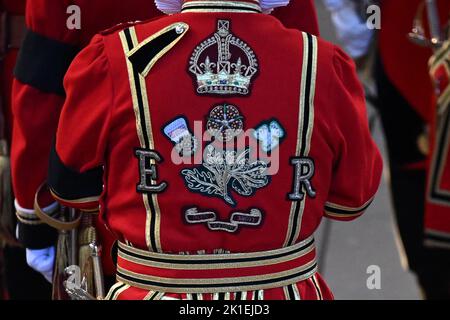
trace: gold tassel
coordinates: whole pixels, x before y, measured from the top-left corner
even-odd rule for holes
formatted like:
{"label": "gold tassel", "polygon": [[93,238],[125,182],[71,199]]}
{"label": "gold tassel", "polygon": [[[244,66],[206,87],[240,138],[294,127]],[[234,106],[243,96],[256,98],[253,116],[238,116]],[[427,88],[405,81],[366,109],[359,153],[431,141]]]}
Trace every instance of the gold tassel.
{"label": "gold tassel", "polygon": [[[54,271],[53,278],[53,291],[52,300],[71,300],[65,288],[64,282],[68,279],[68,275],[66,272],[66,268],[77,264],[77,261],[74,261],[73,256],[74,244],[73,234],[77,233],[76,229],[72,230],[58,230],[58,238]],[[61,221],[65,222],[73,220],[75,213],[72,209],[65,207],[61,207],[61,213],[60,217]]]}
{"label": "gold tassel", "polygon": [[70,265],[68,253],[70,252],[70,235],[68,231],[59,231],[58,241],[57,245],[55,266],[54,270],[53,279],[53,291],[52,300],[69,300],[69,297],[65,290],[64,283],[67,279],[66,268]]}
{"label": "gold tassel", "polygon": [[94,276],[92,256],[92,251],[89,245],[97,240],[96,230],[93,225],[93,218],[92,214],[88,213],[83,213],[83,217],[80,226],[78,238],[79,248],[79,253],[78,257],[79,261],[79,265],[81,269],[81,276],[85,282],[87,291],[90,294],[95,296]]}
{"label": "gold tassel", "polygon": [[[64,283],[68,278],[66,271],[66,267],[78,265],[80,269],[80,290],[92,296],[96,296],[96,292],[93,257],[92,249],[90,245],[96,243],[97,237],[96,231],[93,222],[94,217],[92,213],[82,213],[81,221],[77,229],[66,231],[60,231],[59,235],[53,285],[54,285],[53,300],[68,300],[71,298],[65,289]],[[64,208],[62,212],[62,217],[63,221],[69,221],[74,219],[77,214],[74,209]]]}

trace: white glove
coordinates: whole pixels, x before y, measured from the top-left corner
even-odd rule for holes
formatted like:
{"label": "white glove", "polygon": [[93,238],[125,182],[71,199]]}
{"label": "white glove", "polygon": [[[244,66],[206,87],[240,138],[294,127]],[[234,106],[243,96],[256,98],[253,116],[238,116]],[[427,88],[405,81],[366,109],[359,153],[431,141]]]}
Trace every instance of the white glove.
{"label": "white glove", "polygon": [[40,273],[44,276],[46,280],[52,283],[53,270],[55,259],[55,247],[48,247],[50,248],[36,250],[26,249],[26,257],[27,263],[31,268]]}
{"label": "white glove", "polygon": [[364,21],[363,22],[355,9],[354,4],[348,0],[323,0],[328,9],[331,11],[331,15],[332,21],[335,27],[338,38],[349,55],[353,58],[359,58],[363,56],[368,52],[373,34],[373,30],[369,29]]}
{"label": "white glove", "polygon": [[[34,250],[36,249],[26,249],[26,257],[27,263],[31,268],[40,273],[46,278],[46,280],[52,283],[52,279],[54,263],[55,259],[55,247],[54,246],[44,249]],[[15,200],[15,207],[17,211],[28,216],[35,216],[35,211],[31,209],[27,209],[20,206],[17,200]],[[44,212],[49,213],[55,211],[59,204],[55,202],[51,205],[43,209]],[[17,225],[16,230],[16,236],[19,240],[19,225]]]}

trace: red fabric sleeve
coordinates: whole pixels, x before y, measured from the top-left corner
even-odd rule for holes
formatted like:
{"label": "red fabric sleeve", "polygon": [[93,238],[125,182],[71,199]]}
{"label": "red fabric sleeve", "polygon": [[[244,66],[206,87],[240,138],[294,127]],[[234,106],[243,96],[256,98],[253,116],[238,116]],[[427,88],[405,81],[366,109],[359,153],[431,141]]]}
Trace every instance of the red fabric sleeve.
{"label": "red fabric sleeve", "polygon": [[28,85],[23,84],[15,79],[13,87],[13,109],[14,119],[13,140],[11,152],[11,166],[14,191],[17,201],[21,207],[29,209],[33,208],[34,195],[40,185],[45,181],[47,176],[48,156],[52,143],[57,125],[60,108],[65,98],[56,95],[44,93]]}
{"label": "red fabric sleeve", "polygon": [[[57,132],[55,151],[58,157],[59,164],[50,168],[50,178],[52,190],[55,194],[61,196],[59,200],[79,209],[88,210],[95,209],[98,204],[92,199],[100,197],[102,181],[94,181],[90,178],[85,182],[89,185],[74,185],[82,180],[76,181],[80,177],[91,170],[101,169],[104,159],[104,154],[109,133],[113,103],[112,91],[114,91],[109,71],[109,64],[104,49],[102,36],[95,36],[90,45],[83,50],[74,60],[67,73],[64,81],[64,85],[67,95],[61,114]],[[85,190],[89,190],[91,183],[101,186],[92,192],[99,194],[85,194]],[[84,194],[83,198],[89,201],[77,198],[77,194]],[[54,169],[58,169],[60,174],[55,174]],[[64,175],[67,170],[72,172],[68,175]],[[98,180],[99,174],[93,177]]]}
{"label": "red fabric sleeve", "polygon": [[[95,36],[90,45],[83,50],[75,59],[66,74],[64,85],[67,95],[61,114],[57,131],[55,149],[51,152],[49,174],[49,184],[52,192],[59,202],[65,205],[86,211],[94,211],[98,209],[100,196],[103,184],[102,168],[105,150],[110,127],[114,91],[109,73],[109,64],[104,51],[102,36]],[[114,238],[105,227],[101,217],[95,221],[103,251],[102,260],[105,274],[114,275],[114,267],[110,254]]]}
{"label": "red fabric sleeve", "polygon": [[104,45],[102,36],[96,36],[88,46],[75,58],[64,79],[64,85],[67,96],[62,112],[57,132],[56,148],[61,158],[67,165],[76,170],[83,171],[102,165],[107,136],[109,128],[113,102],[111,94],[113,90],[112,83],[110,76],[108,59],[104,51]]}
{"label": "red fabric sleeve", "polygon": [[[14,120],[13,138],[11,152],[12,177],[14,192],[18,203],[21,207],[29,209],[33,208],[34,195],[38,187],[47,179],[48,157],[54,138],[60,111],[65,98],[55,93],[44,92],[35,88],[32,84],[27,84],[15,79],[13,84],[12,105]],[[27,0],[26,13],[27,28],[31,31],[54,40],[65,42],[66,41],[77,42],[66,27],[66,13],[67,1]]]}
{"label": "red fabric sleeve", "polygon": [[353,61],[342,50],[335,48],[334,67],[335,80],[331,82],[331,86],[329,94],[330,100],[335,103],[335,123],[333,131],[338,141],[331,187],[325,207],[325,215],[330,218],[341,220],[352,220],[361,215],[370,204],[379,186],[382,172],[382,160],[377,147],[371,136],[368,124],[363,90],[357,76]]}
{"label": "red fabric sleeve", "polygon": [[[110,130],[111,116],[113,109],[113,94],[114,90],[109,72],[109,62],[105,50],[102,36],[95,36],[92,40],[91,44],[81,51],[79,55],[75,58],[68,70],[64,79],[64,86],[66,93],[66,99],[62,108],[56,136],[55,150],[61,163],[58,173],[64,173],[64,170],[71,170],[73,181],[63,174],[53,175],[51,164],[49,175],[49,181],[55,181],[58,186],[64,188],[64,192],[72,192],[73,197],[69,199],[58,199],[63,204],[86,211],[96,210],[99,206],[98,200],[102,191],[103,179],[101,174],[108,134]],[[102,261],[105,275],[112,275],[116,272],[110,255],[115,237],[106,228],[100,216],[96,220],[96,228],[99,233],[99,240],[102,245]],[[81,180],[88,184],[79,183],[78,178],[93,170],[100,171],[93,179]],[[87,194],[87,198],[77,200],[77,194],[90,190],[97,185],[96,192]],[[51,189],[59,195],[62,191]]]}

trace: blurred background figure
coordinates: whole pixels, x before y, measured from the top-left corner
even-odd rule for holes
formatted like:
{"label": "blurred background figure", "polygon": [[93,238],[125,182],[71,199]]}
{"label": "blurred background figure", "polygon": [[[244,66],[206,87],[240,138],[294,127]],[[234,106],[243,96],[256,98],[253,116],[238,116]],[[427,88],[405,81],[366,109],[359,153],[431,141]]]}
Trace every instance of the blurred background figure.
{"label": "blurred background figure", "polygon": [[0,253],[1,287],[4,299],[19,300],[37,300],[50,298],[51,287],[40,274],[31,269],[26,263],[25,251],[15,239],[14,231],[16,223],[12,202],[13,196],[11,192],[9,166],[9,153],[12,134],[12,115],[11,92],[13,77],[13,70],[16,62],[17,56],[25,31],[25,0],[0,0],[0,103],[1,107],[0,122]]}
{"label": "blurred background figure", "polygon": [[[408,36],[411,32],[413,25],[417,26],[420,20],[424,35],[428,36],[428,22],[426,18],[425,1],[421,0],[395,1],[385,0],[377,1],[323,0],[330,13],[339,41],[352,57],[357,61],[359,66],[371,70],[370,75],[374,82],[377,96],[374,101],[384,132],[389,163],[388,180],[396,222],[402,245],[400,251],[404,249],[409,267],[416,275],[423,294],[427,299],[442,298],[450,298],[450,252],[446,250],[430,248],[424,245],[424,219],[428,162],[430,153],[429,132],[434,115],[433,89],[428,70],[428,61],[433,53],[431,47],[419,45]],[[370,30],[366,24],[369,15],[363,9],[361,17],[361,5],[368,5],[377,4],[381,9],[381,27],[377,34],[377,45],[371,45],[371,39],[375,39],[374,30]],[[437,1],[440,22],[447,23],[450,7],[449,1]]]}
{"label": "blurred background figure", "polygon": [[[423,40],[421,44],[433,48],[434,53],[429,62],[430,75],[433,81],[435,94],[433,105],[432,119],[430,127],[430,149],[425,218],[425,246],[433,250],[433,254],[439,258],[438,263],[440,263],[437,272],[438,277],[443,276],[441,287],[442,292],[438,292],[440,297],[450,298],[450,170],[450,61],[450,3],[446,2],[446,6],[439,8],[437,0],[428,0],[427,9],[429,19],[430,35]],[[421,40],[420,22],[418,22],[417,32],[412,35],[418,35]],[[440,281],[434,278],[435,283]]]}

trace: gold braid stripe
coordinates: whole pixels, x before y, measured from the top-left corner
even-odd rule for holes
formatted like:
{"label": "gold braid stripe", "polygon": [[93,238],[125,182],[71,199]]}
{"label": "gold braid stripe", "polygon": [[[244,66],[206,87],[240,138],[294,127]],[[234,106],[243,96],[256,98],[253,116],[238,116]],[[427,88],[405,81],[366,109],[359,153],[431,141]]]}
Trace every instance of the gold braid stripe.
{"label": "gold braid stripe", "polygon": [[158,277],[135,273],[118,266],[117,280],[126,284],[143,289],[148,290],[176,293],[210,293],[223,292],[252,291],[268,289],[285,286],[311,278],[317,271],[317,262],[314,260],[309,263],[293,269],[281,272],[256,276],[252,276],[228,278],[188,279],[178,279]]}
{"label": "gold braid stripe", "polygon": [[[310,253],[315,249],[313,236],[309,238],[296,244],[296,245],[275,250],[251,253],[231,254],[203,255],[175,255],[154,253],[133,248],[119,242],[119,257],[123,259],[138,264],[158,268],[162,268],[174,270],[204,270],[227,269],[235,269],[249,267],[254,267],[271,265],[283,263],[297,259]],[[238,261],[240,259],[252,260],[254,261]],[[202,264],[194,262],[204,262]]]}
{"label": "gold braid stripe", "polygon": [[351,212],[355,212],[360,211],[369,205],[374,199],[374,197],[372,197],[362,205],[358,207],[353,207],[345,206],[329,202],[328,201],[325,205],[328,207]]}
{"label": "gold braid stripe", "polygon": [[[317,38],[302,31],[303,52],[303,56],[299,94],[298,123],[296,153],[296,157],[306,157],[309,155],[314,123],[314,103],[316,82],[318,49],[317,46]],[[306,198],[300,202],[293,202],[291,206],[287,232],[284,246],[292,245],[292,241],[296,241],[300,234],[304,211],[306,203]],[[308,122],[305,121],[306,108],[308,104]],[[308,69],[311,68],[311,78],[308,79]],[[307,87],[309,85],[309,97],[306,97]],[[296,212],[298,210],[298,216],[295,220]],[[308,63],[311,56],[311,64]],[[304,146],[304,154],[301,154]],[[311,38],[311,45],[308,43]],[[302,144],[305,139],[305,145]]]}

